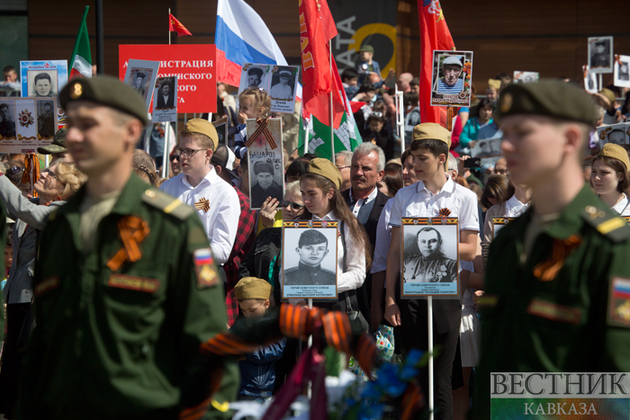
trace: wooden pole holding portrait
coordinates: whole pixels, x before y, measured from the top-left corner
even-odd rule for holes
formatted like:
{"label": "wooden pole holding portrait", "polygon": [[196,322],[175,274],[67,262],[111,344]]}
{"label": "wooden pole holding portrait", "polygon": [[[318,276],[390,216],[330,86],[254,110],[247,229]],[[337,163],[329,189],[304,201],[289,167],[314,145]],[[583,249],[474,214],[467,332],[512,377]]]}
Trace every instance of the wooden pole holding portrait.
{"label": "wooden pole holding portrait", "polygon": [[427,299],[427,326],[429,361],[428,365],[429,377],[429,395],[428,402],[430,413],[430,418],[433,418],[434,404],[434,382],[433,299],[459,299],[459,231],[458,218],[444,216],[436,218],[402,218],[402,225],[401,288],[400,293],[401,299]]}

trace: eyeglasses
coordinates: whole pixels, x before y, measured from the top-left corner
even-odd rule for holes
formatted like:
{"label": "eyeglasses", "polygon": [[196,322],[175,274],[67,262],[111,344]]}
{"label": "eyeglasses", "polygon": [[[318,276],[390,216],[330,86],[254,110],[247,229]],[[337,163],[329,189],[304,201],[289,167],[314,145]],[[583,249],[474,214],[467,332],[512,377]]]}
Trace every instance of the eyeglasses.
{"label": "eyeglasses", "polygon": [[173,152],[175,153],[171,154],[169,158],[171,162],[172,162],[179,159],[180,157],[180,153],[177,153]]}
{"label": "eyeglasses", "polygon": [[203,149],[178,149],[174,150],[173,155],[179,158],[180,156],[190,158],[200,151],[205,151],[209,149],[205,148]]}
{"label": "eyeglasses", "polygon": [[54,178],[58,180],[60,180],[59,179],[55,173],[49,168],[48,168],[43,171],[42,171],[40,175],[42,175],[46,174],[46,176],[49,176]]}
{"label": "eyeglasses", "polygon": [[376,111],[378,112],[372,112],[371,115],[372,116],[380,118],[384,117],[383,116],[383,114],[384,113]]}
{"label": "eyeglasses", "polygon": [[9,176],[15,176],[22,173],[24,170],[24,168],[18,166],[14,166],[7,170],[6,174]]}
{"label": "eyeglasses", "polygon": [[283,208],[286,207],[290,208],[292,210],[297,211],[303,208],[304,208],[304,206],[294,202],[283,201],[282,200],[281,205]]}

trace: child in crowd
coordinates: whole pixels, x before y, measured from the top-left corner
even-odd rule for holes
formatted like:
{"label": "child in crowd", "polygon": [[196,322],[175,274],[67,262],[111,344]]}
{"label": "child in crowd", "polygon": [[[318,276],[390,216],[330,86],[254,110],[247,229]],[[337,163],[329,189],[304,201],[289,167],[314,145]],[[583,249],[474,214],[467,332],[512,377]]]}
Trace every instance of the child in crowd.
{"label": "child in crowd", "polygon": [[237,132],[235,136],[235,140],[234,153],[238,159],[243,159],[247,153],[247,148],[244,143],[247,141],[246,120],[248,119],[267,118],[270,114],[271,101],[268,94],[263,90],[256,88],[248,88],[239,95],[239,108]]}
{"label": "child in crowd", "polygon": [[382,148],[385,154],[386,160],[392,159],[394,154],[395,141],[389,130],[385,127],[386,123],[386,119],[383,112],[372,112],[367,121],[368,130],[369,130],[363,138],[364,142],[370,142]]}
{"label": "child in crowd", "polygon": [[[238,400],[247,400],[267,403],[271,398],[276,378],[275,363],[282,357],[286,343],[283,339],[282,341],[260,349],[246,356],[239,363],[241,378],[241,384],[238,396]],[[252,277],[247,277],[240,280],[234,288],[239,305],[241,313],[245,318],[261,319],[269,308],[272,289],[271,284],[263,279]]]}

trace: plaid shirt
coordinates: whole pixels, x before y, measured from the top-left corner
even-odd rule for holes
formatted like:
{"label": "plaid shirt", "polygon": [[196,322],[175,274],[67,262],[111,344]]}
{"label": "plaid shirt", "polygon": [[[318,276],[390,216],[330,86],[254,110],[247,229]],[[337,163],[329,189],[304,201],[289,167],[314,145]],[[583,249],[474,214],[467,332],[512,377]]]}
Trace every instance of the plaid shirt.
{"label": "plaid shirt", "polygon": [[239,280],[238,275],[238,269],[239,265],[253,243],[256,235],[255,231],[257,216],[257,212],[249,208],[249,197],[236,188],[235,188],[239,197],[241,209],[236,237],[231,253],[227,261],[223,266],[227,279],[227,290],[226,305],[229,325],[231,326],[239,313],[238,304],[233,289]]}

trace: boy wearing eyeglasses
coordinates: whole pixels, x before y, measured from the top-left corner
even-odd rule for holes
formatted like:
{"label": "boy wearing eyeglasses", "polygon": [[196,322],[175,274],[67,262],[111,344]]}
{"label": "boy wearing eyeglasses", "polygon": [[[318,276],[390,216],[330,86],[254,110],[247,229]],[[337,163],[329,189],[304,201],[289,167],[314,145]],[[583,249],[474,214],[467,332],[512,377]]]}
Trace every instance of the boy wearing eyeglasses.
{"label": "boy wearing eyeglasses", "polygon": [[205,228],[216,263],[222,265],[227,261],[233,247],[237,232],[239,218],[241,211],[238,195],[232,186],[221,179],[210,162],[218,144],[218,136],[215,128],[209,121],[201,119],[190,119],[183,130],[178,135],[178,145],[175,152],[178,156],[181,172],[178,176],[170,179],[160,186],[160,190],[180,199],[184,203],[194,207]]}

